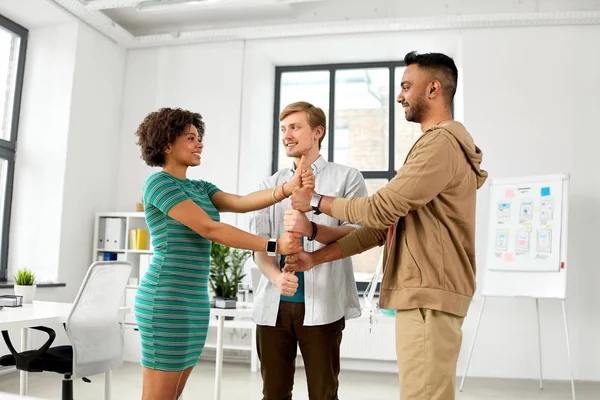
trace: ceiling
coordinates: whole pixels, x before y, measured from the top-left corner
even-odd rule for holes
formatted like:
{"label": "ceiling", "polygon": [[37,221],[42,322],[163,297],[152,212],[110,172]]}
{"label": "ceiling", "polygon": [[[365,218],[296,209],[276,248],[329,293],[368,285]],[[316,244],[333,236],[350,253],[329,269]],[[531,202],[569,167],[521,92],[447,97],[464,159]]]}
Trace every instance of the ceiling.
{"label": "ceiling", "polygon": [[[44,0],[0,0],[0,14],[7,18],[28,29],[35,29],[53,25],[61,24],[74,21],[73,17],[69,15],[52,1]],[[31,12],[31,9],[35,9],[37,12]]]}
{"label": "ceiling", "polygon": [[[412,0],[34,0],[60,6],[73,16],[85,22],[124,47],[138,47],[197,42],[253,39],[308,35],[431,29],[466,28],[481,26],[532,25],[532,21],[565,24],[600,24],[600,0],[429,0],[420,2]],[[2,3],[11,2],[10,10],[15,4],[28,3],[33,0],[0,0],[0,12],[2,12]]]}

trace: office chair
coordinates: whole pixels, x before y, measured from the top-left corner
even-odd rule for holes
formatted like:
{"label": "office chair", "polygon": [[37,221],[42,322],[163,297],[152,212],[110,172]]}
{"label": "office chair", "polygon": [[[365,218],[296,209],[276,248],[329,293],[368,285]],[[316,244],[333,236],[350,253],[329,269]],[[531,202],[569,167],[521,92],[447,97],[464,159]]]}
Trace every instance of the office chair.
{"label": "office chair", "polygon": [[[73,378],[89,381],[86,377],[111,371],[122,366],[124,341],[120,323],[119,311],[132,266],[128,261],[109,261],[107,262],[96,262],[91,265],[76,297],[65,325],[66,333],[72,345],[50,347],[57,335],[53,329],[42,326],[30,328],[45,332],[49,337],[45,344],[38,349],[18,353],[11,342],[8,331],[2,331],[2,335],[11,354],[0,357],[0,366],[15,366],[19,371],[38,372],[48,371],[65,375],[62,384],[62,400],[73,400]],[[110,387],[106,387],[105,398],[110,399]]]}

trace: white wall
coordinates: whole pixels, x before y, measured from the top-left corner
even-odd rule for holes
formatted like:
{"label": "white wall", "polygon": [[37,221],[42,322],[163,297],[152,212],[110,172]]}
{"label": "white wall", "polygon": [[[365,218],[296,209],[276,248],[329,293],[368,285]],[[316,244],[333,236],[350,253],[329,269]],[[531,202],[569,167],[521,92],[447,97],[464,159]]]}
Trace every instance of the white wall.
{"label": "white wall", "polygon": [[[600,137],[594,129],[600,104],[600,48],[590,45],[590,38],[600,37],[600,26],[586,27],[558,27],[465,31],[463,35],[463,61],[465,122],[484,151],[484,166],[496,177],[564,172],[571,173],[569,219],[568,299],[567,304],[575,377],[579,379],[600,380],[600,318],[597,311],[600,307],[600,294],[597,289],[600,276],[595,248],[597,235],[593,227],[600,219],[600,179],[594,166],[600,146]],[[489,376],[535,377],[538,372],[534,300],[488,299],[472,364],[472,373]],[[542,301],[540,306],[544,358],[544,376],[567,379],[567,357],[560,301]],[[483,262],[484,256],[488,192],[486,188],[480,192],[478,218],[479,279],[480,285],[485,275]],[[465,343],[470,344],[476,318],[481,303],[478,298],[472,305],[469,317],[465,323]],[[464,351],[459,365],[464,366],[466,359]]]}
{"label": "white wall", "polygon": [[84,24],[79,24],[72,95],[63,193],[58,280],[68,283],[63,295],[67,299],[73,299],[92,260],[94,214],[99,211],[113,210],[115,206],[115,199],[119,151],[121,106],[125,67],[125,50],[119,47]]}
{"label": "white wall", "polygon": [[[141,158],[135,132],[139,124],[148,113],[162,107],[179,107],[200,112],[206,125],[202,166],[189,170],[187,177],[211,181],[223,190],[236,192],[238,183],[240,100],[241,93],[243,49],[241,41],[232,43],[168,47],[157,49],[134,50],[128,52],[121,129],[119,168],[115,203],[117,211],[134,211],[136,202],[141,201],[143,181],[154,169],[147,166]],[[221,221],[234,224],[236,216],[224,214]]]}
{"label": "white wall", "polygon": [[67,283],[66,288],[40,288],[36,297],[40,299],[73,300],[91,260],[94,212],[114,209],[114,199],[117,164],[110,161],[118,159],[120,107],[125,60],[125,51],[87,26],[75,22],[56,26],[31,30],[28,45],[17,152],[9,251],[9,277],[18,268],[27,266],[36,272],[41,280]]}
{"label": "white wall", "polygon": [[71,23],[52,27],[32,30],[28,42],[18,140],[10,232],[8,276],[12,277],[15,270],[26,266],[36,271],[41,279],[56,281],[58,272],[63,196],[72,91],[75,66],[78,24]]}
{"label": "white wall", "polygon": [[[570,212],[568,308],[575,377],[586,380],[600,380],[600,318],[596,317],[600,304],[600,295],[594,285],[600,278],[600,271],[594,267],[592,222],[600,217],[594,204],[600,202],[600,179],[591,167],[600,138],[592,131],[600,104],[600,50],[590,44],[590,38],[600,36],[600,26],[582,27],[497,28],[459,31],[402,33],[249,41],[243,47],[238,43],[189,46],[131,51],[128,58],[117,203],[122,208],[131,208],[139,195],[141,183],[150,170],[141,164],[132,133],[147,111],[162,105],[183,104],[205,114],[208,126],[206,158],[199,175],[209,177],[228,189],[244,193],[254,190],[259,182],[270,173],[274,80],[274,66],[338,62],[399,60],[410,50],[444,52],[456,58],[461,74],[457,99],[457,119],[463,120],[484,152],[484,166],[494,177],[567,171],[572,175]],[[475,376],[534,378],[538,377],[535,308],[533,301],[509,299],[489,299],[470,371]],[[559,302],[546,301],[541,303],[545,377],[549,379],[567,379],[566,352]],[[483,261],[487,220],[487,187],[479,195],[477,247],[479,251],[479,287],[485,277]],[[476,296],[464,325],[464,345],[459,364],[459,373],[463,372],[481,298]],[[202,89],[232,94],[218,96],[202,93],[193,103],[188,92]],[[213,124],[226,124],[230,130],[214,133]],[[226,164],[239,169],[239,175],[223,172]],[[180,60],[195,60],[195,68],[181,64]],[[241,142],[237,138],[237,123],[241,123]],[[241,149],[239,158],[229,148]],[[243,216],[237,225],[246,226]],[[237,99],[242,94],[241,111]],[[393,351],[393,342],[385,345]],[[238,73],[222,74],[225,70]]]}

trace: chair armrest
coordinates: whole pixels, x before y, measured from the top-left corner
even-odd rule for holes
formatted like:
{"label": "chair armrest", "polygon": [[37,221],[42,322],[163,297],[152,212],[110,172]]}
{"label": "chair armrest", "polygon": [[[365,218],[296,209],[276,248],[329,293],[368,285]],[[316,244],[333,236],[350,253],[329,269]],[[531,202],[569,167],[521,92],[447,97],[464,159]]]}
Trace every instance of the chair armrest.
{"label": "chair armrest", "polygon": [[56,335],[55,331],[50,328],[42,326],[37,326],[29,328],[32,329],[42,331],[48,334],[49,338],[39,349],[32,353],[26,356],[16,351],[10,339],[9,332],[5,330],[2,331],[2,335],[7,346],[10,352],[15,359],[17,369],[23,369],[27,370],[29,368],[29,364],[40,357],[48,350],[55,339]]}

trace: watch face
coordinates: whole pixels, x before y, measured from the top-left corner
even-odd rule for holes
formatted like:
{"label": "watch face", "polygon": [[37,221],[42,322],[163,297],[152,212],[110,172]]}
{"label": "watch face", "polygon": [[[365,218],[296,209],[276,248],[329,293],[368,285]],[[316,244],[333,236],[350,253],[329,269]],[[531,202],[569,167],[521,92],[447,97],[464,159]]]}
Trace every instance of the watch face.
{"label": "watch face", "polygon": [[267,246],[267,252],[274,253],[276,250],[276,241],[268,241]]}
{"label": "watch face", "polygon": [[316,194],[312,196],[310,203],[310,205],[314,208],[318,207],[321,197],[319,194]]}

